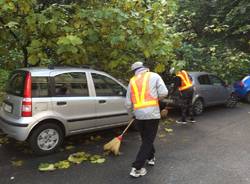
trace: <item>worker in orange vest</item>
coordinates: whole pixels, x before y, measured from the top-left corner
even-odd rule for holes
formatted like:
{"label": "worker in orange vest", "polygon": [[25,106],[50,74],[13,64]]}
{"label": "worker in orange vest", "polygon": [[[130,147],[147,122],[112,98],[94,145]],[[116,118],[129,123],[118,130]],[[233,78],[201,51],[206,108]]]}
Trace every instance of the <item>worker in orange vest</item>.
{"label": "worker in orange vest", "polygon": [[135,118],[135,122],[138,129],[140,133],[142,141],[140,148],[135,161],[133,162],[132,167],[130,174],[133,177],[138,177],[143,176],[148,172],[144,167],[145,163],[152,166],[155,164],[155,149],[153,144],[157,133],[160,117],[159,99],[166,97],[168,94],[168,90],[165,84],[160,76],[156,73],[150,72],[148,68],[144,67],[143,62],[135,62],[131,68],[135,73],[134,77],[131,78],[127,91],[126,100],[126,105],[128,109],[132,112]]}
{"label": "worker in orange vest", "polygon": [[[178,89],[179,91],[181,102],[180,106],[181,108],[181,119],[176,121],[176,123],[181,124],[187,124],[187,122],[195,123],[193,111],[193,102],[192,104],[193,99],[193,95],[194,91],[193,88],[192,79],[190,75],[184,70],[180,70],[182,71],[177,72],[176,76],[180,79],[181,82],[179,87],[178,85]],[[190,117],[187,121],[187,115],[191,116]]]}

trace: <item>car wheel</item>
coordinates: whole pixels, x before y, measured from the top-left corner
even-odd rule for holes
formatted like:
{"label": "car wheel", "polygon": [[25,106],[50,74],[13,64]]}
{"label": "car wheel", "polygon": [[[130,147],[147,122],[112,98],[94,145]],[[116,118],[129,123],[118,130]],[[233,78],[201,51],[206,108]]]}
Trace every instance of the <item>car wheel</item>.
{"label": "car wheel", "polygon": [[193,105],[193,111],[195,115],[201,115],[203,113],[204,109],[204,104],[202,100],[203,99],[198,98],[197,101],[196,99]]}
{"label": "car wheel", "polygon": [[250,92],[248,92],[246,96],[246,102],[250,103]]}
{"label": "car wheel", "polygon": [[32,132],[29,138],[29,143],[35,154],[40,155],[44,155],[49,154],[55,152],[62,143],[63,141],[63,133],[62,128],[58,125],[49,123],[38,126],[36,129],[35,128]]}
{"label": "car wheel", "polygon": [[231,108],[237,107],[236,106],[238,102],[238,99],[236,95],[235,94],[231,94],[231,95],[227,101],[226,103],[226,107]]}

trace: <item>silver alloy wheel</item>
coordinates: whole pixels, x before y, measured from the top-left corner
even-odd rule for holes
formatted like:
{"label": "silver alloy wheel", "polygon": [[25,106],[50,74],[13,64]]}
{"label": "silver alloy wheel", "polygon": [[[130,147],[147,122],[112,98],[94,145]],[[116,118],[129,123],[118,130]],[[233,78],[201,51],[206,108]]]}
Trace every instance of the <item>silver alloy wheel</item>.
{"label": "silver alloy wheel", "polygon": [[54,129],[47,129],[43,130],[38,136],[37,139],[37,143],[38,147],[42,150],[47,151],[54,149],[57,145],[59,141],[59,133]]}
{"label": "silver alloy wheel", "polygon": [[204,107],[203,102],[199,99],[197,99],[194,104],[193,110],[195,114],[195,115],[199,115],[203,113]]}

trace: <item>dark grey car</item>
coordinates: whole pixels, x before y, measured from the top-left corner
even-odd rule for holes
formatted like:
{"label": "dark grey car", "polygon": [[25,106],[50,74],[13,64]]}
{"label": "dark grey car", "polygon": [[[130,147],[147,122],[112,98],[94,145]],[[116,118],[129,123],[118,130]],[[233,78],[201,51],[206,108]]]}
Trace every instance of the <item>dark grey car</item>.
{"label": "dark grey car", "polygon": [[[193,102],[194,108],[194,112],[197,116],[198,115],[202,114],[205,108],[205,107],[223,104],[227,107],[228,107],[232,108],[236,106],[238,102],[238,100],[235,94],[234,95],[234,90],[232,86],[226,84],[224,81],[214,74],[209,73],[205,72],[189,72],[189,75],[192,77],[194,90]],[[174,106],[178,106],[178,95],[175,95],[170,97],[166,101],[169,105]]]}

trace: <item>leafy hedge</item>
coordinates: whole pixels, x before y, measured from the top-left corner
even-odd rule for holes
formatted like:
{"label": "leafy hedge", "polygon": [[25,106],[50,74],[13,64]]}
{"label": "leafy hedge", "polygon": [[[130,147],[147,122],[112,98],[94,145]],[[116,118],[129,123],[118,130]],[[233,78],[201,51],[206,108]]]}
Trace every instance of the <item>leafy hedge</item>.
{"label": "leafy hedge", "polygon": [[2,69],[0,69],[0,101],[2,101],[2,98],[4,94],[5,86],[7,80],[9,75],[9,71]]}

